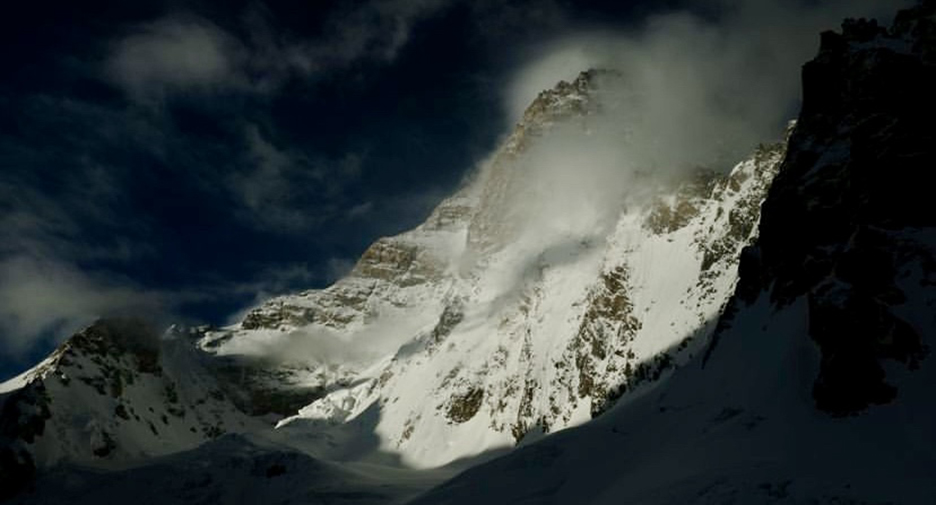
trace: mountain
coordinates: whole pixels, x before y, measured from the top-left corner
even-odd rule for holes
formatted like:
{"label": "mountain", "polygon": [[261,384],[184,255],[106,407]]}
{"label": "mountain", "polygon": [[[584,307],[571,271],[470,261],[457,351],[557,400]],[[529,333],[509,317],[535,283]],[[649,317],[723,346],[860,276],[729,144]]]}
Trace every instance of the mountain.
{"label": "mountain", "polygon": [[932,117],[934,6],[930,2],[901,13],[889,31],[867,21],[847,21],[841,34],[823,33],[820,55],[805,66],[803,111],[782,142],[761,146],[736,166],[667,170],[627,165],[626,124],[620,147],[603,148],[614,109],[629,106],[618,90],[625,75],[593,69],[538,95],[497,151],[416,229],[374,242],[347,276],[328,288],[275,297],[246,312],[241,322],[225,328],[171,328],[165,333],[135,319],[101,320],[67,340],[40,365],[0,386],[0,496],[35,503],[87,503],[121,499],[158,503],[269,501],[380,503],[409,499],[437,484],[416,503],[597,503],[629,501],[640,503],[932,503],[934,409],[927,400],[934,369],[926,353],[934,326],[934,223],[927,206],[925,169],[934,165]]}
{"label": "mountain", "polygon": [[936,4],[929,2],[900,13],[889,30],[867,20],[846,21],[842,33],[823,33],[820,54],[803,68],[804,102],[783,162],[764,202],[759,237],[741,256],[739,282],[709,346],[650,393],[615,408],[590,424],[563,432],[468,471],[415,501],[428,504],[487,503],[933,503],[936,499],[936,438],[936,411],[931,400],[936,368],[927,357],[936,326],[936,221],[928,200],[928,173],[936,164],[934,117]]}
{"label": "mountain", "polygon": [[[702,351],[736,280],[738,254],[756,235],[759,206],[783,156],[784,144],[765,145],[725,174],[703,169],[667,179],[637,173],[627,182],[642,187],[640,194],[624,186],[612,192],[619,201],[588,202],[591,186],[576,188],[541,168],[554,142],[587,144],[608,101],[602,86],[618,74],[591,70],[540,94],[496,153],[460,191],[440,204],[422,226],[397,236],[380,239],[365,252],[349,275],[326,289],[276,297],[247,312],[241,322],[228,328],[174,328],[160,336],[140,320],[102,320],[69,339],[41,365],[2,386],[4,393],[4,474],[25,476],[64,464],[118,471],[164,455],[187,451],[226,433],[260,433],[324,459],[337,461],[380,460],[417,468],[440,467],[585,422],[620,399],[632,396]],[[346,433],[368,433],[365,444]]]}
{"label": "mountain", "polygon": [[[581,423],[601,412],[618,397],[656,379],[700,350],[735,281],[737,255],[755,234],[759,204],[782,156],[783,145],[765,146],[726,175],[703,172],[645,201],[625,202],[602,227],[574,215],[563,214],[564,224],[536,205],[553,205],[555,182],[542,183],[537,165],[527,165],[524,159],[536,159],[537,146],[553,142],[552,135],[572,136],[568,126],[587,128],[592,97],[600,97],[601,74],[586,73],[570,84],[562,84],[535,100],[515,131],[472,184],[442,204],[423,226],[397,237],[380,240],[366,252],[350,276],[328,290],[274,300],[248,315],[247,321],[265,320],[280,330],[332,334],[328,328],[316,328],[316,319],[332,297],[361,300],[359,312],[346,315],[341,337],[365,347],[368,339],[386,339],[395,345],[362,362],[350,385],[338,388],[279,424],[283,428],[312,419],[339,423],[353,421],[372,408],[378,410],[374,431],[382,438],[381,450],[400,454],[406,464],[421,468],[437,466],[487,450],[513,446],[531,432],[551,432]],[[255,336],[243,333],[243,322],[228,342],[236,346]],[[303,328],[297,329],[292,315],[304,310]],[[543,190],[543,201],[523,194]],[[324,327],[337,319],[326,311]],[[368,292],[367,298],[344,294]]]}

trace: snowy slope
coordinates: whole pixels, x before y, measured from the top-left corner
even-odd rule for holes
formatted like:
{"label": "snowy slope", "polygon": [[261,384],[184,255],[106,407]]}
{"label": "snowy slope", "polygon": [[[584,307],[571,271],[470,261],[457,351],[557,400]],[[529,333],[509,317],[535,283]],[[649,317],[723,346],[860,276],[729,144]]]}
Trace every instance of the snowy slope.
{"label": "snowy slope", "polygon": [[63,460],[110,468],[119,467],[138,459],[193,447],[222,433],[255,429],[270,422],[253,419],[233,407],[215,378],[188,351],[192,346],[184,340],[192,338],[171,331],[162,337],[144,322],[136,320],[109,320],[96,323],[71,338],[56,350],[51,357],[27,374],[27,384],[6,394],[4,406],[4,422],[18,416],[18,422],[4,424],[4,436],[24,440],[36,465],[46,468]]}
{"label": "snowy slope", "polygon": [[805,336],[803,301],[776,312],[765,295],[738,315],[704,369],[698,357],[657,390],[582,427],[561,433],[488,464],[470,470],[415,502],[420,504],[491,503],[631,503],[654,504],[752,503],[932,503],[936,495],[933,428],[936,418],[928,388],[936,378],[931,362],[915,373],[913,385],[902,394],[903,401],[859,417],[835,418],[816,411],[809,388],[818,370],[819,355]]}
{"label": "snowy slope", "polygon": [[41,476],[36,484],[38,491],[18,498],[23,503],[50,505],[57,504],[92,504],[111,503],[160,504],[253,503],[293,503],[365,505],[396,503],[409,498],[452,472],[417,472],[398,469],[351,468],[319,460],[293,448],[250,435],[227,435],[193,450],[152,459],[144,466],[109,472],[73,467],[57,468]]}
{"label": "snowy slope", "polygon": [[[134,319],[100,320],[70,338],[42,363],[24,375],[4,384],[0,420],[0,486],[6,495],[25,485],[38,469],[40,473],[53,466],[66,464],[113,470],[138,464],[151,458],[192,448],[226,433],[252,432],[266,429],[282,416],[270,410],[271,401],[260,401],[266,398],[243,398],[244,384],[228,376],[230,365],[197,352],[193,340],[200,332],[173,328],[162,334],[143,321]],[[314,394],[304,394],[302,401],[307,402]]]}
{"label": "snowy slope", "polygon": [[[484,269],[467,279],[455,279],[448,307],[409,344],[364,371],[353,388],[341,389],[303,409],[298,416],[339,421],[350,419],[376,404],[382,416],[377,428],[387,450],[401,452],[409,465],[434,466],[487,449],[513,445],[532,429],[553,431],[583,422],[602,411],[608,402],[645,381],[650,381],[698,350],[733,286],[736,255],[749,239],[752,228],[739,228],[734,236],[724,221],[741,214],[755,224],[758,201],[782,152],[778,148],[758,164],[754,159],[737,166],[733,174],[736,180],[745,179],[734,193],[724,181],[699,198],[684,194],[649,210],[641,208],[623,214],[614,230],[606,237],[568,237],[567,242],[529,251],[530,244],[514,243],[491,255]],[[651,213],[690,201],[698,213],[677,229],[648,230]],[[530,262],[516,285],[503,286],[519,258]]]}

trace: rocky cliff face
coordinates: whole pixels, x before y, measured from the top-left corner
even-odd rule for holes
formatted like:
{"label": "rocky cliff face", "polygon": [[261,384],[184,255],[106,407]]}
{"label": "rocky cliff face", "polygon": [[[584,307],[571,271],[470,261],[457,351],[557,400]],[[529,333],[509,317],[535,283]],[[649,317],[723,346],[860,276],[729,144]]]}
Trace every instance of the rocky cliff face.
{"label": "rocky cliff face", "polygon": [[929,324],[908,314],[909,299],[934,282],[933,238],[936,215],[932,212],[929,176],[936,165],[936,130],[932,126],[936,103],[932,90],[936,85],[936,21],[933,2],[901,13],[890,30],[866,20],[846,21],[842,33],[824,32],[819,55],[803,69],[804,102],[798,125],[791,138],[789,154],[765,204],[758,246],[745,253],[741,293],[749,295],[768,288],[774,301],[782,307],[805,295],[809,308],[809,334],[822,351],[822,364],[812,392],[819,408],[835,414],[854,413],[870,405],[891,402],[898,393],[884,373],[883,361],[897,362],[914,369],[927,352],[922,335]]}

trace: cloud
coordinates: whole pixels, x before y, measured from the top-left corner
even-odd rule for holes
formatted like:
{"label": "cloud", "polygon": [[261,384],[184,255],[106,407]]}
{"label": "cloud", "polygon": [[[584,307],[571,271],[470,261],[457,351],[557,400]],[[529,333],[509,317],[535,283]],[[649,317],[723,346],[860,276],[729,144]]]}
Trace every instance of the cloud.
{"label": "cloud", "polygon": [[[149,231],[145,222],[128,220],[125,211],[126,197],[120,172],[80,154],[66,160],[60,159],[55,146],[39,151],[27,141],[15,143],[9,138],[0,137],[0,145],[7,170],[0,172],[0,356],[14,360],[22,359],[37,346],[48,346],[98,317],[131,312],[144,312],[155,316],[163,304],[162,295],[150,294],[127,278],[86,267],[95,264],[123,265],[151,256],[154,251],[146,242],[135,240],[135,235],[146,235]],[[65,103],[57,107],[80,115],[87,112]],[[65,142],[76,142],[77,135]]]}
{"label": "cloud", "polygon": [[725,0],[703,15],[687,9],[654,15],[630,29],[579,29],[570,23],[551,40],[541,40],[503,91],[505,113],[516,120],[542,90],[553,88],[559,80],[571,81],[582,71],[594,67],[612,70],[595,77],[597,107],[583,118],[557,122],[546,138],[534,143],[509,167],[508,196],[482,212],[501,223],[506,231],[505,247],[514,249],[521,260],[504,271],[505,292],[513,292],[522,281],[530,258],[548,258],[583,243],[579,256],[586,256],[584,244],[601,243],[627,207],[641,204],[657,188],[700,168],[725,172],[749,154],[758,143],[779,140],[789,119],[794,119],[799,101],[800,67],[817,52],[820,31],[838,26],[844,17],[892,13],[892,2],[875,1],[785,2],[766,0]]}
{"label": "cloud", "polygon": [[325,36],[313,42],[300,42],[280,41],[274,44],[275,52],[285,57],[287,62],[308,76],[325,71],[343,68],[363,60],[386,63],[392,62],[409,40],[411,31],[416,23],[455,2],[448,0],[372,0],[350,4],[333,12],[326,22]]}
{"label": "cloud", "polygon": [[312,195],[323,176],[301,153],[279,149],[263,136],[256,126],[248,126],[245,133],[247,148],[246,170],[234,173],[230,178],[230,187],[234,194],[249,212],[248,217],[261,226],[273,226],[290,230],[304,228],[317,217],[293,206],[300,190]]}
{"label": "cloud", "polygon": [[412,313],[392,312],[381,313],[378,324],[372,324],[353,329],[337,330],[313,325],[278,334],[273,338],[237,338],[227,341],[221,350],[225,354],[246,356],[271,360],[284,363],[346,364],[350,362],[366,362],[399,350],[415,336],[432,327],[433,320],[427,317],[414,317]]}
{"label": "cloud", "polygon": [[162,293],[147,291],[130,280],[103,270],[91,270],[78,265],[96,263],[123,263],[135,261],[153,253],[148,245],[119,234],[101,241],[89,240],[87,226],[113,230],[118,226],[117,200],[121,198],[117,184],[103,167],[91,165],[60,178],[70,187],[69,192],[53,196],[45,194],[8,174],[0,179],[0,200],[7,205],[0,205],[0,355],[13,360],[21,360],[37,346],[47,346],[62,340],[98,317],[144,313],[155,320],[168,309],[169,299]]}
{"label": "cloud", "polygon": [[[540,50],[519,70],[504,93],[505,109],[515,119],[539,92],[588,68],[614,69],[618,74],[598,80],[602,111],[589,119],[591,132],[572,141],[558,140],[562,147],[540,146],[541,153],[533,153],[539,175],[555,171],[574,171],[579,178],[597,177],[610,192],[627,184],[636,171],[671,175],[702,167],[726,170],[759,142],[779,138],[786,121],[793,118],[799,100],[799,67],[816,53],[819,31],[836,27],[845,16],[867,16],[892,12],[893,2],[875,1],[783,2],[772,0],[725,0],[719,3],[716,16],[701,17],[686,9],[649,17],[641,27],[624,31],[598,30],[564,31],[557,39],[540,44]],[[595,164],[591,151],[607,161]],[[581,167],[600,166],[591,173]],[[606,169],[611,159],[617,170]]]}
{"label": "cloud", "polygon": [[[362,216],[370,210],[369,203],[351,204],[347,202],[344,193],[347,187],[357,181],[361,177],[364,155],[356,153],[347,153],[336,159],[321,157],[311,157],[300,150],[278,147],[270,137],[264,135],[256,125],[247,125],[244,130],[245,154],[241,168],[228,176],[227,185],[236,200],[242,207],[241,217],[252,225],[273,231],[286,233],[305,232],[330,220],[344,216],[349,219]],[[342,212],[344,206],[350,206],[348,210]]]}
{"label": "cloud", "polygon": [[[265,295],[340,277],[353,263],[343,259],[325,259],[314,265],[290,264],[278,270],[258,270],[256,283],[215,279],[215,284],[170,292],[150,292],[123,277],[109,273],[108,266],[157,254],[147,244],[147,217],[129,213],[127,178],[168,178],[190,186],[186,197],[222,187],[220,200],[234,203],[234,215],[254,228],[299,236],[322,229],[323,223],[353,223],[355,230],[397,231],[408,221],[415,222],[450,191],[445,187],[409,193],[361,194],[369,159],[365,152],[325,157],[308,152],[276,135],[271,115],[242,113],[243,102],[216,108],[265,126],[230,127],[234,136],[212,144],[183,135],[169,119],[147,112],[173,95],[200,96],[231,93],[276,95],[291,78],[312,82],[324,75],[351,78],[361,68],[391,64],[405,50],[420,22],[445,11],[460,0],[371,0],[339,6],[325,17],[314,40],[289,30],[261,6],[220,19],[177,13],[132,27],[112,42],[102,60],[105,79],[125,92],[132,106],[82,112],[82,103],[62,100],[62,108],[32,111],[56,128],[29,128],[38,135],[45,131],[63,132],[62,153],[45,158],[45,138],[32,139],[35,161],[25,165],[17,181],[0,172],[0,272],[4,347],[21,353],[32,338],[55,333],[100,314],[140,308],[169,311],[181,303],[218,296],[221,291]],[[524,55],[523,64],[503,93],[506,113],[515,119],[539,91],[592,66],[619,69],[620,75],[600,82],[608,107],[590,120],[588,132],[562,127],[551,142],[530,150],[528,162],[518,168],[529,183],[515,198],[511,212],[530,223],[525,231],[563,245],[570,234],[601,235],[638,187],[637,173],[675,175],[700,165],[724,169],[755,143],[778,137],[785,121],[796,112],[800,65],[815,53],[819,30],[836,26],[843,16],[889,14],[897,6],[884,1],[724,0],[703,5],[705,16],[690,9],[657,15],[626,29],[581,29],[564,1],[503,6],[498,2],[473,2],[466,11],[477,18],[480,41],[500,51]],[[67,158],[69,170],[29,175],[33,167],[54,165]],[[532,42],[526,49],[502,44],[502,37],[519,30],[525,34],[508,40]],[[18,149],[19,138],[0,146],[8,153]],[[55,186],[68,190],[45,193],[41,189]]]}
{"label": "cloud", "polygon": [[28,171],[14,165],[10,171],[0,175],[0,258],[18,256],[69,258],[77,262],[100,261],[125,262],[149,255],[154,251],[146,244],[134,241],[120,234],[111,235],[96,241],[85,236],[88,227],[113,230],[122,226],[129,226],[140,232],[147,232],[144,223],[128,223],[120,217],[125,195],[114,171],[91,162],[70,165],[68,171],[55,178],[65,190],[51,193],[41,190],[34,177],[43,175]]}
{"label": "cloud", "polygon": [[347,218],[350,220],[356,219],[360,219],[365,217],[371,213],[374,207],[373,202],[369,201],[352,206],[347,212]]}
{"label": "cloud", "polygon": [[573,81],[581,71],[602,66],[604,62],[600,54],[602,51],[596,47],[590,47],[586,40],[577,40],[572,39],[559,42],[551,42],[549,48],[534,58],[532,62],[526,64],[512,80],[505,94],[505,99],[508,115],[514,121],[518,120],[529,105],[541,91],[553,88],[560,81]]}
{"label": "cloud", "polygon": [[195,17],[183,18],[166,18],[140,26],[135,32],[118,41],[113,47],[106,63],[106,73],[111,80],[123,89],[133,98],[140,101],[161,100],[167,92],[196,91],[206,92],[236,86],[243,86],[245,78],[242,72],[244,49],[237,40],[209,21]]}
{"label": "cloud", "polygon": [[41,341],[60,341],[98,317],[128,313],[147,313],[150,317],[162,310],[163,302],[158,295],[147,293],[135,287],[128,280],[91,275],[75,267],[52,259],[18,256],[0,260],[0,335],[4,335],[0,343],[0,352],[15,359],[21,357]]}
{"label": "cloud", "polygon": [[[690,142],[691,148],[683,148],[686,138],[676,138],[677,142],[659,142],[667,150],[694,150],[702,143],[723,142],[740,145],[749,144],[751,138],[770,139],[795,109],[799,91],[799,67],[815,54],[820,31],[837,27],[844,17],[869,16],[893,13],[894,3],[879,0],[808,2],[782,2],[775,0],[723,0],[714,19],[693,14],[689,9],[650,16],[640,28],[624,31],[563,29],[555,39],[537,43],[538,49],[515,76],[504,94],[507,111],[515,120],[540,91],[550,88],[561,79],[570,80],[583,70],[599,67],[617,69],[625,76],[616,87],[637,98],[629,102],[645,111],[637,130],[646,126],[664,135],[688,121],[699,140]],[[743,135],[740,141],[729,140],[736,133]],[[697,129],[704,125],[715,129]],[[754,129],[745,134],[747,126]]]}
{"label": "cloud", "polygon": [[344,70],[362,62],[385,64],[392,62],[407,43],[414,25],[421,20],[441,10],[453,2],[449,0],[373,0],[340,6],[324,20],[323,35],[315,39],[306,39],[283,29],[262,5],[256,3],[241,16],[242,21],[237,30],[226,30],[209,20],[197,16],[172,14],[153,22],[142,24],[113,44],[105,64],[105,75],[135,101],[152,105],[161,102],[168,94],[222,92],[233,90],[267,93],[277,90],[282,83],[293,77],[316,79],[329,72]]}
{"label": "cloud", "polygon": [[344,277],[349,274],[355,265],[355,261],[345,258],[339,258],[331,257],[325,263],[325,280],[330,283],[332,283]]}

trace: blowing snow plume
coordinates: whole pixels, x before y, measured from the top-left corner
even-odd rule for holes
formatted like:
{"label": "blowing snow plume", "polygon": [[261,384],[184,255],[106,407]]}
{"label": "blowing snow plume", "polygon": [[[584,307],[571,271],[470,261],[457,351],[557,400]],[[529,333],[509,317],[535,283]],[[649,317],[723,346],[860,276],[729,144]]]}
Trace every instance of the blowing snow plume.
{"label": "blowing snow plume", "polygon": [[812,1],[723,0],[715,4],[651,16],[638,28],[624,33],[606,30],[566,31],[563,36],[533,52],[504,95],[510,117],[516,119],[539,92],[554,86],[560,80],[571,80],[581,71],[591,68],[614,69],[621,77],[602,83],[602,102],[616,105],[603,110],[593,133],[601,138],[590,142],[619,150],[620,170],[625,181],[634,170],[668,174],[681,173],[699,166],[726,170],[758,143],[778,139],[787,121],[795,116],[799,98],[799,67],[817,51],[819,31],[836,28],[845,17],[878,17],[892,13],[898,2],[875,0],[816,2]]}
{"label": "blowing snow plume", "polygon": [[469,232],[470,251],[509,248],[514,262],[502,276],[515,292],[528,271],[546,258],[569,257],[603,241],[628,207],[642,206],[659,189],[700,170],[726,173],[760,144],[780,140],[789,121],[795,117],[799,101],[799,67],[817,51],[819,31],[836,28],[844,17],[873,16],[893,12],[891,2],[872,1],[794,2],[725,0],[715,4],[655,15],[645,19],[639,27],[625,31],[568,29],[530,54],[504,94],[507,113],[518,124],[504,146],[481,171],[482,197]]}

